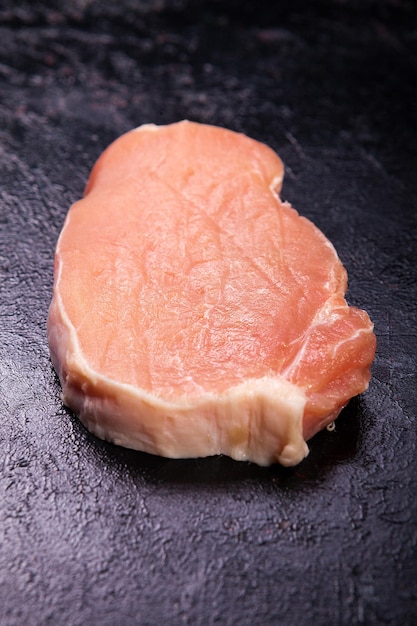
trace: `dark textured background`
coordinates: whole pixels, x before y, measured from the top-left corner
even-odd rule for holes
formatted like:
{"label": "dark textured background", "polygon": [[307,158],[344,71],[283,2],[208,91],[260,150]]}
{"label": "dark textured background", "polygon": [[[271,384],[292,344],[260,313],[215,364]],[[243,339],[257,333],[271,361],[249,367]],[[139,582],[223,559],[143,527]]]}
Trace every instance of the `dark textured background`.
{"label": "dark textured background", "polygon": [[[288,2],[83,0],[42,3],[7,0],[0,6],[0,626],[43,624],[88,625],[235,625],[417,625],[416,309],[417,255],[417,13],[412,0]],[[102,150],[118,135],[144,122],[166,123],[184,118],[222,125],[260,139],[278,151],[287,165],[283,196],[314,221],[333,241],[350,275],[349,301],[367,309],[375,323],[378,349],[370,391],[351,402],[338,421],[336,431],[320,433],[311,443],[311,454],[297,469],[263,468],[222,458],[173,461],[124,450],[94,439],[61,404],[59,385],[51,367],[45,335],[47,311],[52,290],[54,246],[68,207],[81,194],[90,168]]]}

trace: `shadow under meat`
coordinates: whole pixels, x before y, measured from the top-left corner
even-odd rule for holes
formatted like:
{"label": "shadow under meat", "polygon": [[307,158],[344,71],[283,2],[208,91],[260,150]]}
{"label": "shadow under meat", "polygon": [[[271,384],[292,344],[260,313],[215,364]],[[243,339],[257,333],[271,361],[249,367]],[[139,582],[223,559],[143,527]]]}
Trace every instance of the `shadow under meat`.
{"label": "shadow under meat", "polygon": [[358,450],[363,422],[363,409],[360,398],[353,398],[336,421],[334,430],[322,430],[308,442],[310,453],[301,463],[294,467],[286,468],[276,464],[269,467],[262,467],[250,462],[235,461],[223,455],[204,458],[190,459],[170,459],[120,447],[97,439],[88,433],[91,443],[95,442],[96,453],[106,464],[115,462],[132,474],[139,474],[142,479],[150,482],[181,485],[200,485],[221,486],[226,484],[252,481],[267,482],[271,481],[279,485],[295,489],[320,479],[335,466],[354,458]]}

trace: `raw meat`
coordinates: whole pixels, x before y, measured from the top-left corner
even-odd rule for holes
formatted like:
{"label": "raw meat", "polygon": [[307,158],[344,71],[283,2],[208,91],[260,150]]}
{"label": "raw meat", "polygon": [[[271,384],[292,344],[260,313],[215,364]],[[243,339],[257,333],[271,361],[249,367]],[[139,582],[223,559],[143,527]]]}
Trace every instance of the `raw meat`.
{"label": "raw meat", "polygon": [[145,125],[120,137],[102,154],[93,169],[83,199],[71,206],[56,248],[54,292],[48,319],[48,337],[52,360],[61,381],[64,403],[76,412],[86,427],[99,437],[127,447],[175,458],[223,454],[264,465],[275,463],[297,465],[309,452],[305,441],[336,418],[349,399],[367,389],[375,347],[373,326],[366,312],[346,305],[347,275],[330,241],[309,221],[279,199],[283,176],[283,163],[270,148],[243,135],[216,127],[184,121],[166,126]]}

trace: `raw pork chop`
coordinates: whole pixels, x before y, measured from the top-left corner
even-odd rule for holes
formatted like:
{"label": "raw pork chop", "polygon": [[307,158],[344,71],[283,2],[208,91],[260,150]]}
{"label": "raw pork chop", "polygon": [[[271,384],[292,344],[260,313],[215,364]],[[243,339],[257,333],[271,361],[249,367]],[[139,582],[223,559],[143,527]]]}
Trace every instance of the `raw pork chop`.
{"label": "raw pork chop", "polygon": [[48,319],[48,336],[52,360],[61,381],[64,403],[75,411],[89,431],[116,444],[169,457],[195,457],[221,454],[266,465],[276,462],[294,466],[309,452],[305,441],[336,418],[349,399],[367,389],[375,347],[373,326],[366,312],[346,305],[347,275],[331,243],[314,225],[278,198],[283,176],[283,163],[271,149],[241,134],[216,127],[185,121],[165,126],[145,125],[120,137],[102,154],[92,171],[83,199],[72,205],[56,247],[54,292]]}

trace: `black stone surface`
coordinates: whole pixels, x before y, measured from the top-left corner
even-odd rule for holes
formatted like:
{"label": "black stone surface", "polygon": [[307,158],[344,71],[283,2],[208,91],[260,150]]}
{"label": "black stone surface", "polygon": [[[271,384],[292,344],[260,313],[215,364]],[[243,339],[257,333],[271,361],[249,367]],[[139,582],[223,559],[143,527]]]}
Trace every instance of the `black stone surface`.
{"label": "black stone surface", "polygon": [[[417,625],[416,307],[417,251],[417,28],[415,3],[408,1],[333,1],[280,3],[266,2],[83,0],[44,3],[3,1],[0,8],[0,625],[235,625]],[[324,231],[335,245],[350,274],[349,302],[367,309],[375,323],[378,348],[369,392],[351,402],[337,422],[336,432],[322,432],[311,441],[311,455],[295,469],[263,468],[222,458],[174,461],[116,448],[92,437],[61,404],[59,385],[51,367],[45,335],[47,311],[52,291],[54,246],[69,205],[81,195],[89,170],[102,150],[121,133],[144,122],[165,123],[185,118],[226,126],[266,142],[280,154],[287,166],[283,196]]]}

